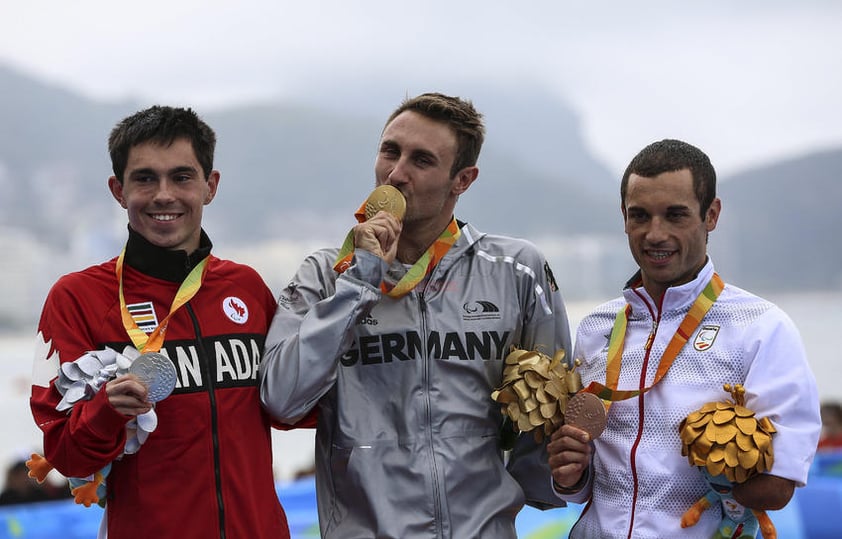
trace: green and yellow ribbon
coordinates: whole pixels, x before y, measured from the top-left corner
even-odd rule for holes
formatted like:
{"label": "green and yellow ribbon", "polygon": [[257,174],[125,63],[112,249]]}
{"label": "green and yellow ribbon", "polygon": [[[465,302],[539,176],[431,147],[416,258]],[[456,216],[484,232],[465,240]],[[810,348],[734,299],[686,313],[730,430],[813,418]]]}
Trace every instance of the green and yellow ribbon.
{"label": "green and yellow ribbon", "polygon": [[[591,382],[585,391],[595,394],[606,402],[606,408],[614,401],[629,399],[651,390],[666,374],[683,347],[698,327],[706,314],[715,302],[724,288],[724,282],[715,272],[704,289],[696,299],[663,353],[654,380],[650,386],[635,390],[617,390],[622,364],[622,356],[631,306],[628,304],[617,313],[609,341],[606,372],[606,383]],[[645,346],[649,349],[654,339],[656,327],[650,335]]]}
{"label": "green and yellow ribbon", "polygon": [[[462,234],[457,222],[455,216],[441,234],[395,285],[391,287],[383,281],[380,286],[382,291],[390,297],[399,298],[405,295],[415,288],[422,280],[430,274],[437,264],[455,243]],[[334,265],[334,270],[340,273],[344,272],[351,264],[353,258],[354,244],[353,231],[349,231],[341,247]],[[361,223],[365,221],[364,205],[354,214],[357,221]]]}
{"label": "green and yellow ribbon", "polygon": [[124,297],[123,276],[123,271],[125,252],[125,247],[118,257],[115,271],[119,285],[119,297],[123,324],[130,338],[139,352],[158,352],[163,344],[168,322],[176,311],[194,297],[201,287],[209,256],[200,261],[190,272],[180,286],[172,303],[169,313],[149,335],[139,328],[129,311]]}

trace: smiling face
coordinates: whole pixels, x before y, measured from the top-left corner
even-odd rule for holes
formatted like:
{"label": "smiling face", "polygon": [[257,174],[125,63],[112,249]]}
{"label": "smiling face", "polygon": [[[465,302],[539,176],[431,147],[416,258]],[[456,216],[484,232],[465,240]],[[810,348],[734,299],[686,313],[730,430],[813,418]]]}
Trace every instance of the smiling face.
{"label": "smiling face", "polygon": [[720,200],[716,198],[705,213],[705,219],[701,218],[700,204],[693,190],[693,178],[688,168],[676,171],[666,172],[649,179],[632,173],[629,177],[623,212],[630,250],[641,271],[644,287],[653,299],[659,300],[668,287],[690,282],[706,262],[707,233],[715,229],[721,207]]}
{"label": "smiling face", "polygon": [[404,219],[405,230],[419,225],[440,231],[450,222],[458,196],[466,190],[478,175],[478,167],[466,167],[451,177],[451,169],[458,149],[456,136],[447,124],[431,119],[412,111],[405,111],[392,120],[385,128],[382,135],[375,164],[376,185],[389,184],[399,189],[407,199],[407,210]]}
{"label": "smiling face", "polygon": [[220,177],[218,171],[212,171],[206,180],[189,139],[179,138],[167,146],[152,142],[138,144],[130,149],[122,185],[115,176],[109,178],[109,187],[114,197],[127,211],[130,226],[152,244],[171,250],[184,250],[191,253],[197,249],[200,241],[203,206],[210,203],[215,195]]}

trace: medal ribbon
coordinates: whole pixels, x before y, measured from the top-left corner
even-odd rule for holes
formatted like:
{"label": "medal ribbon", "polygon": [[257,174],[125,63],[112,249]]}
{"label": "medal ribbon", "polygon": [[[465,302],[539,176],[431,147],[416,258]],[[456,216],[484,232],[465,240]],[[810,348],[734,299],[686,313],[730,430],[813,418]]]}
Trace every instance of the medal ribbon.
{"label": "medal ribbon", "polygon": [[[381,289],[384,293],[393,298],[399,298],[407,294],[433,270],[436,265],[462,234],[454,217],[441,234],[398,282],[391,289],[385,282],[381,283]],[[338,254],[333,269],[339,273],[344,272],[351,264],[354,248],[353,231],[349,231]],[[364,204],[355,213],[355,217],[359,223],[365,222]]]}
{"label": "medal ribbon", "polygon": [[[592,381],[584,391],[596,394],[606,402],[606,408],[614,401],[623,400],[637,396],[650,390],[664,377],[685,344],[695,331],[724,288],[724,282],[715,272],[702,292],[696,299],[663,353],[651,386],[636,390],[617,390],[621,368],[624,343],[631,306],[628,304],[617,313],[609,342],[605,385]],[[646,344],[647,348],[651,346],[654,335],[654,329]]]}
{"label": "medal ribbon", "polygon": [[197,293],[201,286],[209,257],[206,257],[193,268],[179,287],[172,304],[169,313],[148,336],[144,331],[140,329],[128,310],[124,296],[123,281],[123,267],[125,252],[125,247],[118,258],[115,270],[119,285],[119,297],[123,324],[128,334],[138,351],[142,352],[158,352],[163,344],[168,322],[175,312],[190,300]]}

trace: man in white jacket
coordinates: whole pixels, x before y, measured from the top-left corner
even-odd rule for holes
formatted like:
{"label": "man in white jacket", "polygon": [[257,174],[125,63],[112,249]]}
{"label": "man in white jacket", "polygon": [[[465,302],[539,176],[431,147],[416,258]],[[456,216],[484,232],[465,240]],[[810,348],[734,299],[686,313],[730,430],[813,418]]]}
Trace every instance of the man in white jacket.
{"label": "man in white jacket", "polygon": [[[578,327],[574,357],[582,362],[579,369],[585,385],[598,384],[609,407],[605,431],[594,441],[583,431],[567,424],[554,432],[548,448],[556,490],[564,500],[589,503],[571,533],[570,538],[711,538],[722,517],[718,508],[705,511],[696,525],[681,528],[682,515],[711,488],[702,475],[681,453],[679,422],[708,402],[728,400],[723,384],[743,384],[748,408],[769,419],[777,430],[773,437],[774,465],[771,470],[733,486],[732,497],[745,507],[757,510],[780,509],[788,503],[796,487],[805,485],[821,427],[817,389],[797,329],[784,312],[770,302],[720,280],[707,253],[708,234],[715,229],[722,205],[716,194],[716,174],[707,156],[696,147],[678,140],[665,140],[648,145],[630,162],[621,182],[621,208],[631,253],[640,269],[627,283],[622,296],[596,308]],[[715,300],[698,312],[706,296]],[[669,345],[676,338],[687,341],[681,346]]]}

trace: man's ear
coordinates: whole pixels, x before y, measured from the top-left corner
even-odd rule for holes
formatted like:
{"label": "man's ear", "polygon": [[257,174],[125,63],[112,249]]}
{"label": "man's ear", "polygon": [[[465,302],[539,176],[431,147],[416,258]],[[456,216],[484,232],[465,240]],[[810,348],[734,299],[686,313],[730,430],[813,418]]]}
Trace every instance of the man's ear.
{"label": "man's ear", "polygon": [[479,173],[479,170],[477,166],[470,166],[464,168],[458,172],[454,178],[453,192],[457,195],[464,193],[477,178]]}
{"label": "man's ear", "polygon": [[119,204],[125,209],[127,208],[123,194],[123,187],[122,183],[118,180],[116,176],[110,176],[107,183],[110,191],[112,195]]}
{"label": "man's ear", "polygon": [[721,201],[719,198],[715,198],[712,202],[706,213],[705,220],[705,224],[707,232],[713,231],[716,227],[721,210]]}
{"label": "man's ear", "polygon": [[213,200],[216,194],[221,177],[220,172],[216,170],[212,170],[207,180],[208,191],[203,204],[208,205]]}

